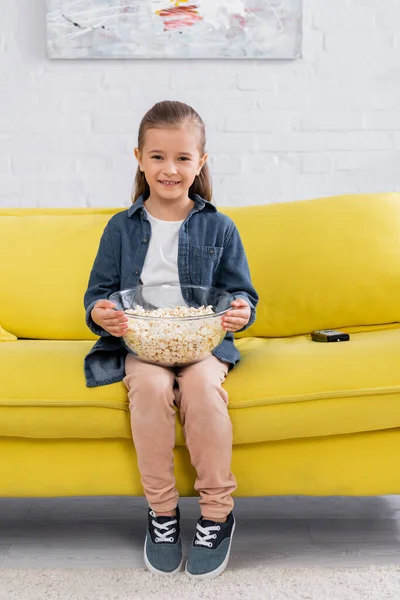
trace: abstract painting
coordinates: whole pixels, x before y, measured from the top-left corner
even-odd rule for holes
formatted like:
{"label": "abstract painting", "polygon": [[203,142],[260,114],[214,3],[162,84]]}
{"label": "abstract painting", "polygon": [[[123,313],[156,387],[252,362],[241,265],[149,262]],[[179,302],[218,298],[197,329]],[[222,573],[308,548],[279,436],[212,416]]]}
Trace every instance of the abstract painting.
{"label": "abstract painting", "polygon": [[176,58],[277,59],[297,58],[301,56],[302,18],[302,0],[77,0],[47,0],[47,49],[49,58],[141,58],[172,59]]}

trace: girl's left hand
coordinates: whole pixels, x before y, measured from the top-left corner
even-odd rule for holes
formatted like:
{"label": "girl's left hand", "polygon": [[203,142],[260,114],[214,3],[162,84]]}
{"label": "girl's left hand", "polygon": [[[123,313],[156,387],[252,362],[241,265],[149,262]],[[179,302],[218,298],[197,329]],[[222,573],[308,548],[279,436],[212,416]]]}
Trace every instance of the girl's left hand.
{"label": "girl's left hand", "polygon": [[251,314],[251,310],[249,305],[243,298],[239,298],[230,303],[234,308],[225,313],[222,318],[222,325],[224,330],[232,332],[235,332],[243,328],[248,322],[250,318]]}

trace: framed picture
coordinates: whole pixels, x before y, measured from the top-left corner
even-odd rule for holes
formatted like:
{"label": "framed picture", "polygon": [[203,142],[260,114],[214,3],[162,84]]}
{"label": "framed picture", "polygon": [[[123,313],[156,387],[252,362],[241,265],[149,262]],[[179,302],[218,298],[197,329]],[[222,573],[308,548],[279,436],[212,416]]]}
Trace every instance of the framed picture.
{"label": "framed picture", "polygon": [[49,58],[60,59],[96,58],[175,59],[293,59],[301,56],[302,18],[302,0],[68,0],[47,0],[47,49]]}

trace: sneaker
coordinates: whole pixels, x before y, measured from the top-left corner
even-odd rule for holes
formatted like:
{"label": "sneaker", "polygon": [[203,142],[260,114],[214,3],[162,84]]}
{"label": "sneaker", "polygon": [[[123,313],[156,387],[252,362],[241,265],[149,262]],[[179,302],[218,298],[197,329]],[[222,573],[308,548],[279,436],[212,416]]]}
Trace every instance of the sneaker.
{"label": "sneaker", "polygon": [[186,574],[192,579],[211,579],[221,574],[225,569],[228,563],[230,552],[232,539],[235,527],[235,520],[232,512],[228,515],[226,523],[220,523],[200,518],[197,523],[195,535],[189,550],[188,558],[185,569]]}
{"label": "sneaker", "polygon": [[149,508],[148,515],[148,526],[144,548],[144,559],[147,569],[154,574],[163,575],[175,575],[182,569],[182,548],[180,532],[180,516],[179,507],[176,508],[177,515],[173,517],[169,516],[161,516],[157,517],[155,512]]}

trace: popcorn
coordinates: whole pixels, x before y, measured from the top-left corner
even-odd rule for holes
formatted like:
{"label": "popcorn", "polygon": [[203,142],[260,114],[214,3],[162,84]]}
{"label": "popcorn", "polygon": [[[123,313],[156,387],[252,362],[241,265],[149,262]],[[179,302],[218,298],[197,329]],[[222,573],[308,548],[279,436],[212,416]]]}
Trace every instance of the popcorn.
{"label": "popcorn", "polygon": [[215,314],[211,306],[202,306],[198,308],[183,306],[179,306],[172,308],[159,308],[155,310],[145,310],[141,305],[135,308],[126,310],[126,314],[145,318],[129,319],[128,326],[128,331],[123,337],[125,344],[141,359],[152,363],[169,366],[183,365],[198,361],[205,357],[221,342],[225,335],[220,317],[209,318],[200,318]]}

